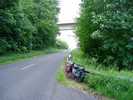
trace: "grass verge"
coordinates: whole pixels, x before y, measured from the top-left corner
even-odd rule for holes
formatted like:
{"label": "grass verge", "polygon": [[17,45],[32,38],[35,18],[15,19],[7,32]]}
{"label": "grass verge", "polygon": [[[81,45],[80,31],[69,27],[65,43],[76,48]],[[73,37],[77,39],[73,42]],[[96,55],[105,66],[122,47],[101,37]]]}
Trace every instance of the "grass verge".
{"label": "grass verge", "polygon": [[96,92],[95,92],[90,88],[88,89],[87,85],[84,83],[78,83],[72,80],[67,78],[65,74],[64,69],[65,64],[63,62],[57,74],[57,81],[64,86],[75,89],[77,89],[83,92],[84,93],[92,96],[92,95],[96,97],[94,98],[97,98],[99,100],[112,100],[108,98],[104,96],[103,96],[100,94]]}
{"label": "grass verge", "polygon": [[85,68],[95,74],[89,74],[86,78],[85,83],[88,87],[89,90],[90,88],[96,91],[102,95],[104,95],[115,99],[116,100],[133,100],[133,73],[129,71],[124,71],[118,72],[117,70],[113,69],[105,68],[105,66],[98,64],[97,64],[95,59],[87,57],[88,56],[83,55],[83,53],[82,52],[78,50],[74,50],[72,54],[73,54],[73,56],[74,62],[75,62],[85,67]]}
{"label": "grass verge", "polygon": [[52,48],[47,48],[49,49],[41,50],[32,51],[28,53],[8,53],[4,55],[0,56],[0,64],[7,64],[15,62],[20,60],[29,59],[36,56],[43,55],[51,53],[54,53],[59,51],[62,49]]}

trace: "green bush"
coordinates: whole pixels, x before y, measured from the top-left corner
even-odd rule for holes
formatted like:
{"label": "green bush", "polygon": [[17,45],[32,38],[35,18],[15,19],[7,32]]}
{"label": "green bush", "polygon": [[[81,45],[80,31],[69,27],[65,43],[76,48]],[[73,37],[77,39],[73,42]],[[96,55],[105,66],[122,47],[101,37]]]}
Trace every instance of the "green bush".
{"label": "green bush", "polygon": [[0,39],[0,54],[1,54],[5,53],[2,51],[7,51],[7,50],[10,46],[7,42],[6,40],[2,39]]}
{"label": "green bush", "polygon": [[67,43],[61,40],[57,39],[56,42],[56,47],[60,49],[67,49],[68,47]]}
{"label": "green bush", "polygon": [[82,51],[78,50],[73,50],[72,53],[74,62],[78,64],[82,65],[82,67],[86,67],[84,68],[92,73],[88,74],[87,75],[84,82],[88,87],[88,88],[90,92],[90,89],[94,90],[100,94],[106,96],[113,98],[115,100],[132,100],[133,96],[133,73],[131,71],[127,71],[123,70],[124,71],[118,71],[114,69],[110,69],[110,68],[104,66],[104,65],[96,63],[96,59],[88,57],[89,56],[85,55],[84,54]]}
{"label": "green bush", "polygon": [[0,9],[5,9],[13,6],[18,3],[19,0],[0,0]]}
{"label": "green bush", "polygon": [[131,0],[83,0],[81,6],[81,14],[80,18],[77,21],[77,28],[76,26],[77,34],[78,38],[79,36],[80,45],[81,49],[86,53],[87,53],[92,57],[94,57],[98,59],[97,61],[100,63],[106,64],[107,65],[112,64],[118,66],[119,70],[124,68],[133,69],[133,12],[133,1]]}
{"label": "green bush", "polygon": [[116,77],[105,76],[97,75],[90,75],[92,76],[88,76],[86,80],[86,82],[90,88],[91,88],[103,94],[104,95],[111,97],[112,97],[117,100],[132,100],[133,96],[133,87],[132,82],[131,82],[127,80],[122,80]]}
{"label": "green bush", "polygon": [[36,37],[33,40],[33,49],[38,49],[45,48],[49,46],[54,46],[56,38],[56,34],[58,30],[57,21],[57,17],[56,17],[58,13],[57,1],[55,0],[39,0],[41,1],[36,0],[34,1],[35,5],[34,10],[35,8],[35,13],[32,14],[34,15],[30,15],[28,16],[32,16],[33,19],[31,19],[33,24],[34,24],[36,28],[36,32],[34,34],[33,32],[33,37]]}
{"label": "green bush", "polygon": [[7,50],[14,51],[15,51],[19,49],[24,46],[28,49],[32,48],[30,47],[30,43],[32,42],[31,40],[33,27],[31,23],[20,8],[16,8],[16,7],[10,10],[6,10],[2,11],[1,9],[0,14],[1,15],[0,22],[1,25],[0,30],[0,38],[5,38],[6,41],[11,45],[17,44],[15,45],[17,46],[10,46],[12,47]]}
{"label": "green bush", "polygon": [[58,4],[56,0],[1,0],[0,3],[0,41],[1,39],[0,44],[8,44],[7,46],[5,45],[5,47],[1,45],[0,46],[0,52],[3,53],[8,51],[15,52],[27,52],[33,49],[42,49],[46,48],[50,46],[54,46],[55,44],[56,38],[56,34],[58,30],[57,20],[58,8],[57,6]]}

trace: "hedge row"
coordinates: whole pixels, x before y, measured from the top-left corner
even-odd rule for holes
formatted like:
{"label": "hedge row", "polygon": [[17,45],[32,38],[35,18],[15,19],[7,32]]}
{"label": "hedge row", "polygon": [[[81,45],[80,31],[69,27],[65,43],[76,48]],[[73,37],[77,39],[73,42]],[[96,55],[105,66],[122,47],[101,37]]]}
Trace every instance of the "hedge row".
{"label": "hedge row", "polygon": [[133,1],[131,0],[82,0],[81,9],[81,14],[77,21],[77,25],[76,29],[78,38],[79,36],[80,45],[81,49],[86,53],[92,57],[95,57],[97,60],[97,62],[107,65],[113,65],[118,66],[119,70],[123,69],[124,68],[133,69]]}
{"label": "hedge row", "polygon": [[56,36],[57,30],[58,32],[57,19],[57,15],[59,10],[57,6],[58,4],[56,0],[0,0],[0,54],[6,53],[7,51],[16,52],[25,52],[29,51],[33,49],[39,49],[46,48],[55,44]]}

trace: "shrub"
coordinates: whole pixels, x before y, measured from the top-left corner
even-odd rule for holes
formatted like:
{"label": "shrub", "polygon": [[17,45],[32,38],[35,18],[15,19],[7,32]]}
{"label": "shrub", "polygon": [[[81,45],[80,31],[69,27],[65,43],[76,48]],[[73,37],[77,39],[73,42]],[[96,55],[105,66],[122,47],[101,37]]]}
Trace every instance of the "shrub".
{"label": "shrub", "polygon": [[0,54],[6,53],[5,52],[7,49],[8,48],[11,46],[8,44],[6,40],[2,39],[0,39]]}
{"label": "shrub", "polygon": [[61,40],[57,39],[56,42],[56,47],[60,49],[67,49],[68,47],[67,43]]}
{"label": "shrub", "polygon": [[97,75],[92,75],[94,76],[90,75],[92,76],[88,76],[86,80],[87,80],[86,82],[90,88],[92,88],[97,91],[102,93],[103,95],[107,95],[107,96],[115,98],[117,100],[123,100],[127,99],[128,100],[132,100],[133,96],[133,87],[132,82],[131,82],[127,80],[122,80],[116,77],[105,76]]}
{"label": "shrub", "polygon": [[18,3],[19,0],[0,0],[0,9],[5,9],[13,6],[17,3]]}
{"label": "shrub", "polygon": [[90,92],[90,88],[94,90],[102,95],[108,96],[112,98],[114,99],[112,100],[132,100],[133,96],[133,73],[130,71],[126,71],[124,70],[119,72],[112,68],[112,69],[109,68],[104,66],[104,65],[96,63],[96,59],[90,58],[82,52],[83,51],[77,50],[73,50],[72,53],[74,62],[78,64],[82,65],[82,68],[83,67],[91,73],[87,75],[84,82],[88,87],[88,88]]}
{"label": "shrub", "polygon": [[81,49],[86,53],[87,53],[92,57],[96,57],[98,62],[101,63],[108,65],[111,64],[118,66],[119,70],[124,68],[133,69],[133,43],[133,20],[133,1],[131,0],[83,0],[82,3],[81,8],[82,6],[81,15],[77,22],[77,28],[76,26],[77,34],[78,38],[79,36],[80,45]]}
{"label": "shrub", "polygon": [[0,45],[1,51],[2,52],[12,51],[13,52],[19,51],[20,52],[26,52],[31,50],[32,49],[41,49],[46,48],[50,46],[54,46],[56,39],[56,34],[58,30],[57,21],[58,8],[57,5],[58,5],[56,0],[1,0],[0,3],[0,40],[3,39],[0,42],[0,44],[8,44],[9,46],[2,47],[4,46]]}

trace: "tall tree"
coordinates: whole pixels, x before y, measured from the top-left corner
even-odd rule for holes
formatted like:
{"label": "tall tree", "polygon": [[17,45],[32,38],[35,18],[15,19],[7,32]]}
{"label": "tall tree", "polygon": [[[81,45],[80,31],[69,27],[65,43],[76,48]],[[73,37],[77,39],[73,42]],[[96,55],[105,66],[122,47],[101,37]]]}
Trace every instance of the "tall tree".
{"label": "tall tree", "polygon": [[55,0],[1,0],[0,3],[0,25],[1,23],[0,30],[0,53],[2,53],[8,51],[15,51],[26,52],[32,49],[40,49],[45,48],[49,46],[52,46],[55,42],[56,34],[58,30],[57,21],[57,16],[58,12],[57,1]]}
{"label": "tall tree", "polygon": [[93,57],[96,57],[98,62],[103,63],[109,65],[109,64],[113,64],[119,67],[119,69],[125,68],[133,69],[133,43],[132,36],[133,38],[133,1],[131,0],[83,0],[82,2],[82,6],[81,15],[79,19],[78,18],[77,31],[77,35],[79,38],[81,49],[86,53]]}

